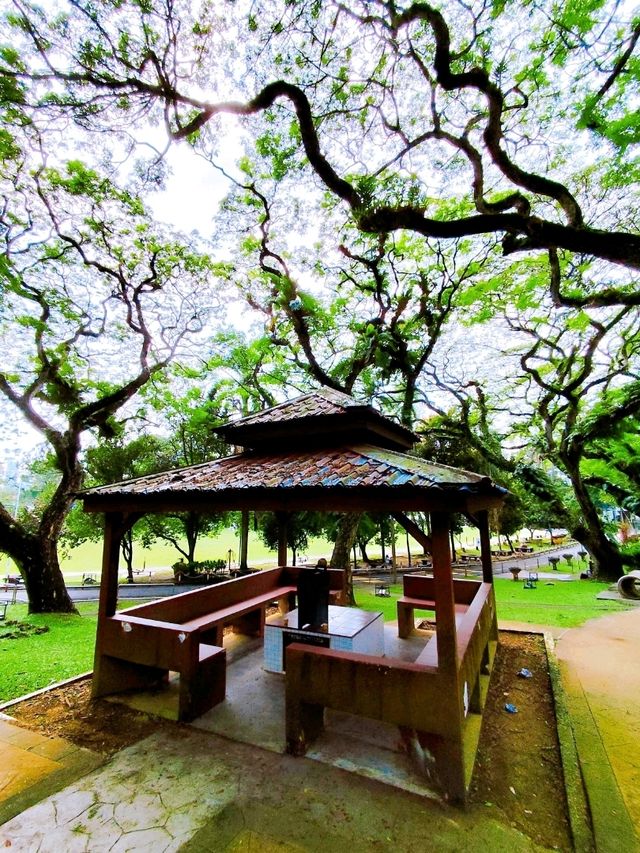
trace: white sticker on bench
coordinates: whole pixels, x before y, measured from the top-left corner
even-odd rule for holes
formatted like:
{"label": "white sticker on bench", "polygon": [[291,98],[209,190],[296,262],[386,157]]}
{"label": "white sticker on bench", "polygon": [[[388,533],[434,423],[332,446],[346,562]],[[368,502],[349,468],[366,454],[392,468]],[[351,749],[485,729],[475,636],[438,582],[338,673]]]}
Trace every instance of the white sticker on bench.
{"label": "white sticker on bench", "polygon": [[178,634],[178,640],[180,643],[184,643],[186,639],[186,634],[182,632]]}
{"label": "white sticker on bench", "polygon": [[130,623],[126,622],[122,622],[122,630],[127,633],[132,631],[132,627]]}

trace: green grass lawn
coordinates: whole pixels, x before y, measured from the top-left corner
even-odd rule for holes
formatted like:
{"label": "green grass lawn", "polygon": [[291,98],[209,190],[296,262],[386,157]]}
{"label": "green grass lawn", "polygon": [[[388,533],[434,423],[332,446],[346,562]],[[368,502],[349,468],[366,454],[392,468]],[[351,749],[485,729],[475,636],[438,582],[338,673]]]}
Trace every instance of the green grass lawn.
{"label": "green grass lawn", "polygon": [[609,587],[608,583],[586,580],[548,582],[544,580],[538,581],[536,589],[526,589],[522,581],[516,582],[499,578],[495,582],[496,600],[498,619],[565,627],[574,627],[598,616],[627,609],[630,606],[615,601],[599,600],[595,596]]}
{"label": "green grass lawn", "polygon": [[[32,626],[47,626],[48,632],[11,639],[6,637],[12,627],[0,621],[0,703],[92,669],[98,602],[82,602],[77,604],[80,615],[27,615],[27,605],[13,605],[8,608],[6,620],[18,620]],[[536,589],[526,590],[523,583],[497,577],[495,584],[498,619],[571,628],[597,616],[626,609],[625,605],[610,601],[598,601],[595,596],[609,585],[592,581],[555,582],[551,585],[539,581]],[[355,585],[356,604],[363,609],[382,611],[386,621],[396,620],[396,600],[402,591],[401,585],[392,586],[390,598],[375,597],[373,585]],[[121,602],[121,606],[130,606],[132,602]]]}
{"label": "green grass lawn", "polygon": [[0,702],[23,695],[56,682],[92,669],[97,616],[97,601],[77,604],[82,616],[55,614],[27,615],[27,605],[12,605],[7,610],[7,621],[19,621],[35,627],[47,627],[48,631],[39,634],[31,633],[15,639],[7,639],[7,633],[13,633],[12,626],[0,621]]}
{"label": "green grass lawn", "polygon": [[[535,589],[525,589],[522,581],[515,582],[511,579],[495,578],[495,588],[498,619],[553,626],[574,627],[600,615],[625,609],[629,606],[617,602],[595,599],[598,593],[608,588],[609,584],[592,581],[557,581],[547,585],[544,580],[539,581]],[[363,609],[383,612],[385,621],[397,619],[395,602],[402,590],[401,585],[391,586],[391,597],[375,597],[373,586],[357,586],[355,590],[356,604]]]}
{"label": "green grass lawn", "polygon": [[[98,609],[98,602],[77,602],[80,615],[62,614],[50,614],[28,615],[26,604],[11,605],[7,610],[6,621],[0,621],[0,702],[7,701],[92,669]],[[7,634],[16,634],[16,629],[7,622],[19,621],[29,626],[49,628],[45,633],[29,633],[17,638],[8,638]],[[120,602],[119,607],[131,606],[132,602]],[[134,603],[143,603],[143,598]]]}

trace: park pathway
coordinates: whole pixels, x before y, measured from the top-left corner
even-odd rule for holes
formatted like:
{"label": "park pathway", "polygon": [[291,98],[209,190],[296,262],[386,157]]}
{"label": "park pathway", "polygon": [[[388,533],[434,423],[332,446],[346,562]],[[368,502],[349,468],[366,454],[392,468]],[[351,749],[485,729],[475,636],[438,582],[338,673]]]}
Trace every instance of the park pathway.
{"label": "park pathway", "polygon": [[640,851],[640,606],[631,610],[599,618],[563,633],[557,642],[556,651],[568,700],[582,770],[586,786],[599,853]]}

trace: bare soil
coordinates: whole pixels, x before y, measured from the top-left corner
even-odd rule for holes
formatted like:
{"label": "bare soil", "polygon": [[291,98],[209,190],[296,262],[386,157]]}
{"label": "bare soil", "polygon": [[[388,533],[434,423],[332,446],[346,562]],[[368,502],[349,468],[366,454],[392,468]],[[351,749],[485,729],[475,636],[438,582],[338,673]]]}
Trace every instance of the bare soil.
{"label": "bare soil", "polygon": [[[496,818],[517,828],[542,847],[572,850],[550,679],[544,642],[541,636],[503,632],[486,705],[477,760],[470,795],[472,807],[490,807]],[[162,728],[175,728],[177,724],[161,720],[108,701],[91,699],[91,680],[87,679],[48,691],[11,707],[8,712],[22,725],[47,735],[63,737],[75,744],[109,756]],[[522,667],[533,672],[530,679],[517,676]],[[518,713],[509,714],[504,707],[507,703],[515,705]]]}
{"label": "bare soil", "polygon": [[[471,801],[477,804],[489,802],[500,809],[507,821],[541,845],[564,850],[571,849],[570,832],[553,697],[544,640],[540,635],[501,632],[491,684],[484,711],[480,742],[471,789]],[[529,670],[533,677],[527,678],[517,675],[523,669]],[[516,707],[517,713],[509,713],[504,707],[508,704]]]}
{"label": "bare soil", "polygon": [[37,695],[7,709],[7,713],[23,726],[47,736],[56,736],[70,741],[76,745],[110,757],[122,749],[145,738],[157,730],[178,725],[131,709],[124,705],[100,699],[94,701],[91,696],[91,678],[86,678]]}

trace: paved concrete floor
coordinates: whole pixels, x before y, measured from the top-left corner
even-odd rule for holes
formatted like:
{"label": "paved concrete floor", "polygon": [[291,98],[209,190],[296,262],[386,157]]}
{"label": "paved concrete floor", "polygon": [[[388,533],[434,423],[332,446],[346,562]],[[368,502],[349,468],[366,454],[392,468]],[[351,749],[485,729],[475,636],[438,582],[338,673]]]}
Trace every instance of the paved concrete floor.
{"label": "paved concrete floor", "polygon": [[313,853],[434,850],[446,852],[483,850],[508,853],[540,850],[518,831],[500,823],[490,807],[463,812],[307,759],[298,759],[230,741],[210,733],[181,728],[177,735],[157,734],[117,754],[110,763],[0,826],[0,844],[15,853],[124,853],[128,851],[210,853],[217,851],[307,851]]}
{"label": "paved concrete floor", "polygon": [[[213,732],[179,727],[174,734],[159,733],[119,753],[107,765],[89,772],[74,764],[74,748],[10,726],[5,720],[0,735],[5,794],[14,786],[13,796],[32,795],[31,803],[43,797],[42,779],[54,779],[67,760],[67,772],[82,776],[62,790],[23,810],[0,827],[0,847],[32,853],[150,851],[269,853],[353,851],[477,851],[518,853],[540,849],[516,830],[501,823],[489,805],[461,813],[442,804],[310,759],[298,759],[234,741]],[[595,619],[581,628],[563,631],[556,646],[575,724],[575,733],[595,827],[599,853],[632,853],[640,850],[639,799],[640,610]],[[23,768],[21,781],[7,771],[6,755],[13,755],[13,768]],[[99,761],[96,756],[75,755],[78,760]]]}
{"label": "paved concrete floor", "polygon": [[0,714],[0,824],[47,796],[87,773],[104,762],[103,758],[87,750],[78,747],[61,738],[50,738],[11,724],[11,718]]}

